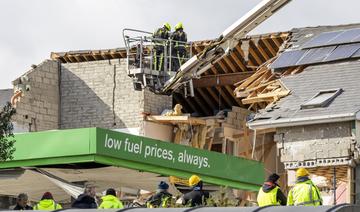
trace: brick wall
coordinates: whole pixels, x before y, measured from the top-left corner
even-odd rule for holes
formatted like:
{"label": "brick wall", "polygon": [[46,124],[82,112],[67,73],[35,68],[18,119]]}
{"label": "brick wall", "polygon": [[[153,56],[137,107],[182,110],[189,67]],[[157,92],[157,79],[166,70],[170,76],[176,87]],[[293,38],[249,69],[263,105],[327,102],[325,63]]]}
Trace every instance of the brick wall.
{"label": "brick wall", "polygon": [[[58,64],[56,61],[46,60],[23,75],[23,80],[19,78],[13,82],[15,91],[20,88],[23,88],[24,92],[16,106],[17,113],[14,118],[14,121],[18,124],[32,131],[38,131],[54,129],[58,129],[59,125],[59,95],[58,72]],[[24,88],[25,87],[29,89],[27,92]]]}
{"label": "brick wall", "polygon": [[276,136],[277,146],[280,151],[281,161],[285,162],[285,166],[291,166],[292,162],[302,162],[307,166],[331,165],[335,163],[342,163],[346,164],[351,155],[354,148],[352,132],[351,122],[340,122],[338,123],[334,123],[313,125],[281,128],[277,129]]}
{"label": "brick wall", "polygon": [[108,128],[128,128],[143,127],[143,119],[142,112],[150,112],[156,114],[162,113],[162,109],[171,108],[172,100],[172,96],[157,95],[147,90],[141,91],[134,91],[132,80],[127,74],[126,69],[126,60],[120,59],[114,59],[112,60],[107,60],[77,63],[67,63],[61,65],[61,128],[99,127]]}

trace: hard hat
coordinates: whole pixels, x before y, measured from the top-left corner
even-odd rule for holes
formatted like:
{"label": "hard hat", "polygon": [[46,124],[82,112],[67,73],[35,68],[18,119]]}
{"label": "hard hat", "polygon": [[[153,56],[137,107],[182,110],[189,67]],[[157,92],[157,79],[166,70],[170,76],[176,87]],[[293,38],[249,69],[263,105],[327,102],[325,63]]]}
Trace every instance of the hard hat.
{"label": "hard hat", "polygon": [[182,22],[180,22],[176,24],[175,29],[175,30],[182,29],[183,29],[183,25]]}
{"label": "hard hat", "polygon": [[307,169],[303,168],[298,168],[300,169],[297,169],[296,173],[296,177],[301,177],[308,176],[309,175],[309,171],[308,173]]}
{"label": "hard hat", "polygon": [[195,186],[196,185],[201,181],[200,177],[196,175],[192,175],[189,179],[189,185],[191,186]]}
{"label": "hard hat", "polygon": [[164,27],[169,31],[171,31],[171,27],[169,23],[165,22],[167,23],[164,23]]}

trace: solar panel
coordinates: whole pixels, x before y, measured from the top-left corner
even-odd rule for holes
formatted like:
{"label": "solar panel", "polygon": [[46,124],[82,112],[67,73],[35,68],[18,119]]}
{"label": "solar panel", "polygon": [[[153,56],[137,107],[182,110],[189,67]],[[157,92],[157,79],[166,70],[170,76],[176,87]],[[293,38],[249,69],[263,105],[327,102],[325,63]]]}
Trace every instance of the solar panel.
{"label": "solar panel", "polygon": [[352,56],[352,58],[355,58],[360,57],[360,49],[356,51]]}
{"label": "solar panel", "polygon": [[320,34],[304,44],[302,47],[303,48],[311,48],[316,47],[323,46],[327,45],[327,43],[334,39],[344,31],[334,31],[332,32],[325,32]]}
{"label": "solar panel", "polygon": [[360,42],[360,35],[359,33],[358,37],[357,37],[352,41],[355,42]]}
{"label": "solar panel", "polygon": [[337,44],[351,43],[352,42],[359,36],[360,36],[360,28],[356,28],[358,29],[352,29],[344,31],[335,38],[328,43],[327,43],[328,45]]}
{"label": "solar panel", "polygon": [[359,48],[360,50],[360,43],[357,43],[353,44],[349,44],[336,46],[338,47],[327,57],[325,59],[323,62],[331,61],[336,60],[350,58]]}
{"label": "solar panel", "polygon": [[277,68],[281,68],[288,67],[296,65],[297,61],[305,54],[306,50],[295,50],[293,51],[286,51],[281,54],[271,65],[271,68],[275,69]]}
{"label": "solar panel", "polygon": [[337,47],[335,46],[329,46],[331,47],[326,47],[316,48],[308,50],[306,54],[296,63],[296,65],[300,65],[311,64],[321,62]]}

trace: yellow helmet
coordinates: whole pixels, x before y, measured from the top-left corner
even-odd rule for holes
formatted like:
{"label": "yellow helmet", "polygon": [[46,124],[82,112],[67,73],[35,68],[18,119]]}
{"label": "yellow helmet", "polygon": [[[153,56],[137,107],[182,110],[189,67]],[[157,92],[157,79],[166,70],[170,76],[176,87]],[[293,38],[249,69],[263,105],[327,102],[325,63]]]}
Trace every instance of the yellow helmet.
{"label": "yellow helmet", "polygon": [[168,31],[171,31],[171,26],[168,22],[164,23],[163,27],[164,26]]}
{"label": "yellow helmet", "polygon": [[297,169],[296,173],[296,177],[300,177],[309,176],[309,171],[308,173],[307,169],[303,168],[298,168],[300,169]]}
{"label": "yellow helmet", "polygon": [[198,184],[201,180],[201,178],[200,177],[196,175],[192,175],[189,179],[189,184],[190,186],[194,186]]}
{"label": "yellow helmet", "polygon": [[175,25],[175,30],[182,29],[183,29],[183,25],[182,22],[180,22]]}

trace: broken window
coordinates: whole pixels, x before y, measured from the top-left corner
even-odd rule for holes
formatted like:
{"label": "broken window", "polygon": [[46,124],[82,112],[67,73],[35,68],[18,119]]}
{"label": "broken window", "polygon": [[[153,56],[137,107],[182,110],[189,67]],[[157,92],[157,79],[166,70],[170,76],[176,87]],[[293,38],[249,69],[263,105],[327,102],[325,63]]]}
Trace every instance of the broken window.
{"label": "broken window", "polygon": [[342,90],[341,88],[338,89],[322,90],[315,95],[309,100],[303,104],[301,105],[301,109],[307,109],[320,107],[324,107],[326,106],[343,91]]}

